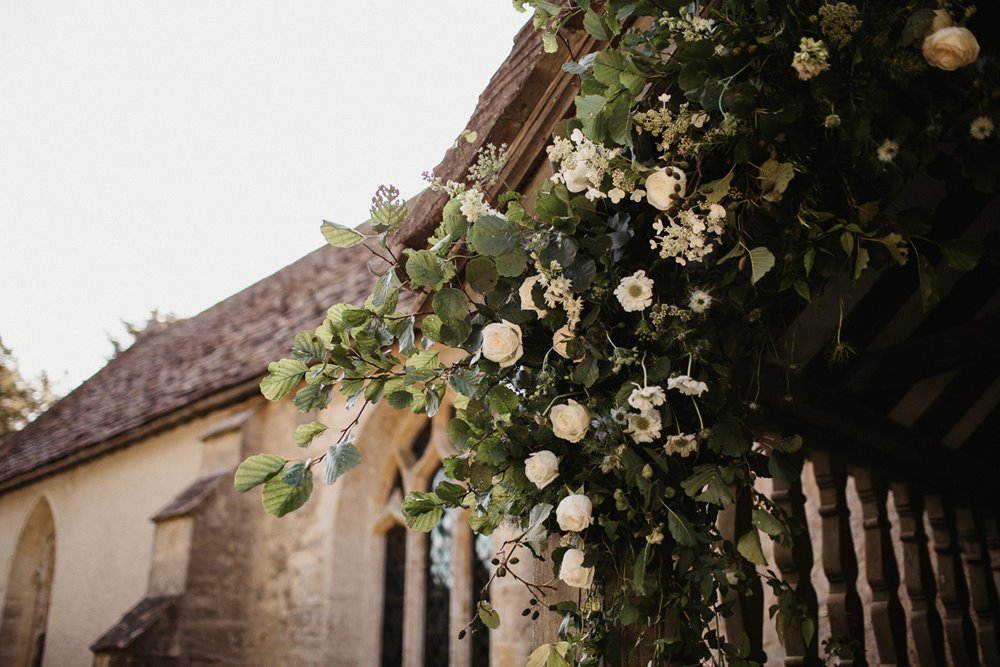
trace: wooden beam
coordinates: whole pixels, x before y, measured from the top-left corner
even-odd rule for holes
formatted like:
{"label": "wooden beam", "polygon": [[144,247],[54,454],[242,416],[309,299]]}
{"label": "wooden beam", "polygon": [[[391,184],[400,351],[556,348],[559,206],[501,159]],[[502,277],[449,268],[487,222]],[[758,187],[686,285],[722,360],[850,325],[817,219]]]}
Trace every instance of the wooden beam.
{"label": "wooden beam", "polygon": [[926,335],[884,348],[863,353],[851,368],[842,382],[843,387],[855,392],[878,391],[912,384],[921,379],[979,364],[985,361],[1000,359],[1000,347],[995,342],[1000,339],[1000,312],[975,319],[939,332]]}

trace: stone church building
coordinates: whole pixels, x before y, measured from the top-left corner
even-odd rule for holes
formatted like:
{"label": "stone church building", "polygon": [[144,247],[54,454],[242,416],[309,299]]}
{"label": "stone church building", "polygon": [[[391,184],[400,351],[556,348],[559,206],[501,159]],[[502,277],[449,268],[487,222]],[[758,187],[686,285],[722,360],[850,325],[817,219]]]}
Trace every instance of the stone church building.
{"label": "stone church building", "polygon": [[[473,615],[475,595],[489,577],[490,540],[475,537],[459,514],[428,535],[410,532],[401,525],[400,500],[408,490],[428,488],[452,448],[445,431],[447,410],[432,420],[380,406],[361,415],[359,443],[364,463],[331,487],[319,486],[306,507],[280,520],[263,513],[258,493],[235,494],[232,473],[245,456],[263,451],[301,458],[292,436],[295,425],[319,418],[333,428],[356,417],[339,396],[322,415],[297,413],[290,400],[268,403],[257,389],[269,361],[286,356],[296,332],[317,326],[332,303],[361,301],[372,286],[365,253],[325,247],[192,318],[149,334],[0,447],[0,665],[406,665],[520,665],[557,618],[537,626],[521,616],[526,592],[510,579],[494,581],[488,594],[503,619],[499,631],[457,638]],[[773,490],[779,503],[808,522],[812,539],[768,555],[808,600],[819,601],[820,639],[848,635],[857,640],[843,664],[995,664],[1000,561],[995,480],[1000,393],[995,353],[1000,280],[989,266],[974,277],[943,273],[941,306],[924,314],[914,284],[875,274],[844,294],[844,317],[860,352],[854,364],[833,374],[817,362],[838,324],[838,299],[809,309],[797,324],[795,402],[784,401],[785,369],[773,368],[774,390],[761,399],[777,423],[804,434],[811,444],[801,484]],[[600,47],[583,29],[570,30],[558,53],[546,55],[529,25],[517,36],[512,52],[484,92],[468,127],[478,133],[478,145],[450,149],[435,173],[461,179],[479,145],[507,143],[511,157],[503,179],[514,188],[527,188],[548,176],[544,150],[554,125],[571,111],[578,84],[562,65]],[[726,630],[751,635],[755,657],[780,664],[818,664],[819,647],[765,641],[766,596],[742,600]],[[427,191],[414,203],[399,243],[417,243],[436,227],[443,196]],[[1000,205],[992,199],[967,210],[966,237],[976,241],[997,227]],[[954,350],[932,364],[918,362],[932,349]]]}

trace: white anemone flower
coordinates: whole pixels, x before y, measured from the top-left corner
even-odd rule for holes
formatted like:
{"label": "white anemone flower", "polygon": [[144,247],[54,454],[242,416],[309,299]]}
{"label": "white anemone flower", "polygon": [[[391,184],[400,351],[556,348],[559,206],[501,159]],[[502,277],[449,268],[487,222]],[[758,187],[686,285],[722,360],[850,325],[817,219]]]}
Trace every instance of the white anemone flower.
{"label": "white anemone flower", "polygon": [[622,279],[614,293],[625,311],[634,312],[643,310],[652,305],[652,300],[654,281],[646,276],[644,270],[639,270],[631,276]]}

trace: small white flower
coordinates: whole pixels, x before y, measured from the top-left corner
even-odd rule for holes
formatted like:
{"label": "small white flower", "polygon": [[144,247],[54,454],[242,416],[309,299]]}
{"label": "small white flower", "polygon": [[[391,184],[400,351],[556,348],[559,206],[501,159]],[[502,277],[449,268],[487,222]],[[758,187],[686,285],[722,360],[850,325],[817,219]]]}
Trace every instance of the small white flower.
{"label": "small white flower", "polygon": [[592,511],[594,506],[588,497],[582,494],[574,494],[566,497],[560,502],[556,509],[556,519],[561,530],[565,532],[579,532],[584,530],[593,523]]}
{"label": "small white flower", "polygon": [[666,401],[666,396],[664,390],[658,386],[647,386],[643,387],[639,387],[632,391],[627,401],[632,407],[644,412],[661,405]]}
{"label": "small white flower", "polygon": [[642,189],[635,189],[630,196],[630,200],[634,202],[641,202],[646,195],[646,191]]}
{"label": "small white flower", "polygon": [[668,455],[676,454],[682,457],[687,457],[698,450],[698,445],[697,438],[693,435],[685,434],[668,436],[665,450]]}
{"label": "small white flower", "polygon": [[714,203],[710,205],[707,217],[709,220],[717,222],[725,219],[727,215],[727,212],[725,208],[719,204]]}
{"label": "small white flower", "polygon": [[699,111],[691,116],[691,125],[697,128],[703,127],[705,123],[709,121],[709,115],[703,111]]}
{"label": "small white flower", "polygon": [[585,407],[570,398],[566,404],[554,405],[550,412],[550,420],[554,435],[559,438],[575,443],[583,439],[587,432],[590,424],[591,418]]}
{"label": "small white flower", "polygon": [[564,553],[559,573],[559,578],[572,587],[584,589],[589,588],[592,584],[594,576],[594,567],[583,567],[585,556],[584,552],[576,548],[570,548]]}
{"label": "small white flower", "polygon": [[676,389],[685,395],[694,396],[699,396],[703,393],[708,390],[707,384],[703,382],[695,380],[687,375],[679,375],[668,380],[668,389]]}
{"label": "small white flower", "polygon": [[558,477],[558,467],[559,459],[554,453],[548,450],[540,450],[542,451],[532,453],[525,461],[525,474],[528,480],[532,482],[538,489],[543,489]]}
{"label": "small white flower", "polygon": [[622,279],[614,293],[626,312],[634,312],[643,310],[652,305],[652,301],[654,281],[646,276],[644,270],[640,270],[631,276]]}
{"label": "small white flower", "polygon": [[503,319],[501,323],[490,323],[483,329],[482,334],[483,341],[481,350],[483,357],[498,364],[502,367],[512,366],[523,355],[522,334],[520,327],[516,324],[511,323]]}
{"label": "small white flower", "polygon": [[899,150],[899,144],[891,139],[885,139],[877,150],[877,156],[878,160],[884,163],[889,163],[893,161],[897,155]]}
{"label": "small white flower", "polygon": [[638,413],[630,413],[626,415],[627,423],[627,431],[637,443],[647,443],[652,442],[660,437],[662,425],[661,417],[658,411],[654,410],[649,410]]}
{"label": "small white flower", "polygon": [[688,303],[689,309],[695,313],[699,314],[703,314],[709,310],[713,301],[712,296],[704,290],[699,289],[695,289],[691,291]]}
{"label": "small white flower", "polygon": [[526,278],[522,283],[518,290],[520,299],[520,304],[521,310],[527,310],[534,311],[540,317],[544,317],[547,312],[545,309],[539,308],[535,305],[532,293],[534,286],[540,283],[542,279],[541,275],[536,275]]}
{"label": "small white flower", "polygon": [[613,204],[618,204],[626,195],[625,191],[620,188],[616,187],[610,190],[607,194],[608,197]]}
{"label": "small white flower", "polygon": [[971,137],[977,140],[984,140],[991,136],[994,130],[994,125],[993,120],[986,116],[979,116],[972,121],[969,128],[969,133]]}

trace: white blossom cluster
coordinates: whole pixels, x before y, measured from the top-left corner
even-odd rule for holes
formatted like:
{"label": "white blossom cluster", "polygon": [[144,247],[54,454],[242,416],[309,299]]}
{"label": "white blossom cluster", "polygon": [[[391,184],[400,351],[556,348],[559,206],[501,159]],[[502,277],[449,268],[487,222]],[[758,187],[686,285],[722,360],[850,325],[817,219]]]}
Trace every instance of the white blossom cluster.
{"label": "white blossom cluster", "polygon": [[569,191],[575,193],[584,192],[591,201],[609,196],[601,187],[606,174],[610,168],[611,162],[620,156],[620,149],[611,149],[587,139],[579,129],[574,129],[569,140],[558,136],[547,150],[548,158],[557,166],[556,173],[552,178],[553,182],[563,182]]}
{"label": "white blossom cluster", "polygon": [[686,41],[695,41],[708,38],[712,35],[715,29],[715,20],[700,16],[700,8],[696,5],[691,5],[686,10],[682,9],[680,15],[675,17],[665,12],[659,23],[666,26],[675,34],[681,34]]}
{"label": "white blossom cluster", "polygon": [[658,251],[661,258],[667,259],[672,258],[680,265],[700,261],[715,248],[713,236],[718,237],[724,232],[722,223],[725,218],[725,208],[714,203],[705,214],[701,213],[692,208],[681,210],[676,217],[665,215],[667,222],[662,218],[658,218],[652,225],[656,235],[650,242],[651,248]]}
{"label": "white blossom cluster", "polygon": [[495,209],[485,202],[485,195],[477,186],[457,194],[455,197],[460,203],[460,211],[470,224],[475,223],[481,216],[491,215],[501,217],[505,217],[501,212]]}
{"label": "white blossom cluster", "polygon": [[497,182],[508,159],[508,144],[502,144],[499,148],[491,143],[478,150],[476,163],[468,170],[468,180],[481,186],[490,186]]}

